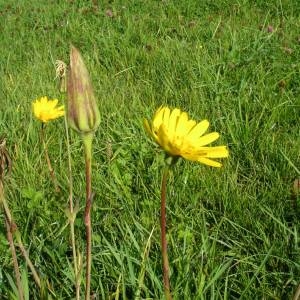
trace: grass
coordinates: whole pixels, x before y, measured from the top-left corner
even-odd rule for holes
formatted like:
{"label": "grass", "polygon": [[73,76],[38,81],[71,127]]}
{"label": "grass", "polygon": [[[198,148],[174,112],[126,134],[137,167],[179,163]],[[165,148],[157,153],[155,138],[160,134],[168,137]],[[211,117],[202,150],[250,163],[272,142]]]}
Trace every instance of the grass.
{"label": "grass", "polygon": [[[63,119],[52,122],[46,128],[49,151],[62,191],[59,195],[55,194],[46,165],[42,146],[39,139],[40,124],[32,117],[31,101],[43,95],[63,100],[57,88],[54,65],[56,58],[68,62],[70,43],[80,49],[90,70],[102,117],[102,121],[94,142],[93,189],[95,193],[93,211],[93,246],[92,289],[97,299],[162,299],[163,292],[159,238],[159,195],[163,154],[147,137],[142,127],[142,118],[151,117],[155,109],[163,104],[187,110],[195,120],[210,119],[212,131],[219,131],[222,136],[219,144],[229,144],[230,156],[220,171],[183,160],[177,165],[170,179],[167,199],[169,254],[173,299],[291,299],[300,280],[299,217],[299,196],[292,194],[293,180],[299,177],[300,54],[299,47],[299,6],[297,1],[238,1],[142,1],[102,1],[96,6],[86,1],[32,1],[28,4],[10,0],[0,1],[1,39],[0,73],[2,84],[0,91],[0,134],[5,134],[13,163],[12,174],[5,181],[5,193],[32,259],[43,278],[53,289],[52,299],[69,299],[73,298],[71,244],[65,211],[68,197],[67,153]],[[82,218],[84,203],[84,165],[80,140],[71,133],[75,198],[81,207],[75,223],[78,244],[83,251],[85,232]],[[13,299],[13,269],[11,256],[5,234],[4,222],[0,222],[0,299]],[[23,284],[31,299],[40,299],[30,273],[20,257]]]}

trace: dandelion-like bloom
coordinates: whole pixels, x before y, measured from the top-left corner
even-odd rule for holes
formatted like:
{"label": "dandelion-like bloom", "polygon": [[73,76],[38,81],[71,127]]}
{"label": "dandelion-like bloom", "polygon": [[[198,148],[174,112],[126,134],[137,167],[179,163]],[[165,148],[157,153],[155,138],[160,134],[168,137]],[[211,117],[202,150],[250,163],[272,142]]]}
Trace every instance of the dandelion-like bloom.
{"label": "dandelion-like bloom", "polygon": [[45,123],[46,123],[51,120],[64,116],[65,112],[64,107],[63,105],[58,107],[56,107],[58,103],[57,99],[52,100],[48,100],[47,96],[45,96],[38,99],[36,99],[33,103],[33,110],[35,117]]}
{"label": "dandelion-like bloom", "polygon": [[226,146],[218,146],[212,147],[206,146],[219,138],[219,133],[214,132],[203,135],[207,130],[209,126],[209,123],[206,119],[198,123],[188,117],[188,114],[175,107],[172,111],[167,107],[160,107],[156,112],[151,123],[144,119],[144,127],[153,139],[166,151],[168,155],[175,157],[182,157],[188,160],[195,161],[214,167],[221,167],[222,164],[212,159],[219,158],[226,158],[229,154]]}

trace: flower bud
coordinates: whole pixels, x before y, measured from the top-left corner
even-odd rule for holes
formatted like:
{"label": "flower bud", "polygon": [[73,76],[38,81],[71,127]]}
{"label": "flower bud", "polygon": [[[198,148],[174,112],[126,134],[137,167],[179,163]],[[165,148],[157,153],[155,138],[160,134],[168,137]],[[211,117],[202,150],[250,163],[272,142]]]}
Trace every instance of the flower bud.
{"label": "flower bud", "polygon": [[67,80],[67,93],[68,99],[67,103],[68,119],[69,126],[73,129],[80,133],[84,135],[92,133],[96,130],[99,125],[100,121],[100,115],[99,110],[97,106],[91,82],[88,71],[81,56],[79,52],[75,47],[71,46],[70,61],[70,67]]}

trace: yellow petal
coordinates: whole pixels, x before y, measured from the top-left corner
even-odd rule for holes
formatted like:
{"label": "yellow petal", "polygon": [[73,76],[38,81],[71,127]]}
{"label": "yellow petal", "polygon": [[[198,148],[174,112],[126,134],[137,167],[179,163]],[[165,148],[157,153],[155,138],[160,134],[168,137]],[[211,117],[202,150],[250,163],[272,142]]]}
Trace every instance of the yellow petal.
{"label": "yellow petal", "polygon": [[202,157],[204,158],[207,153],[206,152],[200,153],[202,152],[184,152],[182,153],[181,151],[181,156],[186,159],[189,160],[193,161],[197,161],[200,160],[198,159]]}
{"label": "yellow petal", "polygon": [[173,110],[170,115],[168,129],[169,135],[169,139],[172,141],[175,137],[176,130],[179,116],[180,116],[180,110],[176,108],[176,109]]}
{"label": "yellow petal", "polygon": [[49,99],[45,96],[40,99],[40,104],[45,105],[43,104],[47,104],[48,100]]}
{"label": "yellow petal", "polygon": [[57,110],[55,115],[54,118],[58,118],[59,117],[64,116],[65,112],[63,111],[61,111]]}
{"label": "yellow petal", "polygon": [[192,129],[189,133],[187,137],[188,140],[192,140],[191,141],[200,137],[206,132],[209,126],[209,124],[208,120],[204,120],[199,123],[193,128]]}
{"label": "yellow petal", "polygon": [[165,107],[163,117],[162,122],[167,129],[169,125],[170,113],[170,109],[167,107]]}
{"label": "yellow petal", "polygon": [[54,109],[58,103],[58,101],[59,100],[55,99],[53,100],[52,100],[48,102],[48,106],[49,110]]}
{"label": "yellow petal", "polygon": [[203,150],[207,151],[207,153],[205,157],[210,158],[225,158],[229,156],[229,154],[228,150],[226,146],[218,146],[216,147],[203,147],[202,146]]}
{"label": "yellow petal", "polygon": [[165,109],[164,107],[160,107],[156,112],[153,119],[153,125],[152,127],[154,131],[158,131],[158,130],[161,125],[163,121],[163,117]]}
{"label": "yellow petal", "polygon": [[177,130],[180,131],[184,131],[187,126],[188,120],[189,122],[188,115],[186,112],[181,112],[181,115],[180,113],[177,125]]}
{"label": "yellow petal", "polygon": [[172,143],[171,142],[169,138],[170,135],[169,134],[168,128],[162,124],[158,132],[158,142],[163,149],[168,153],[171,155],[176,156],[177,156],[180,154],[177,147]]}
{"label": "yellow petal", "polygon": [[211,132],[213,133],[210,133],[201,137],[196,140],[191,142],[192,146],[196,148],[198,148],[209,144],[213,142],[219,138],[219,133],[215,132]]}
{"label": "yellow petal", "polygon": [[63,105],[59,107],[58,106],[57,110],[62,111],[64,111],[64,105]]}
{"label": "yellow petal", "polygon": [[194,120],[190,120],[188,119],[188,115],[186,112],[182,112],[180,116],[179,117],[176,132],[177,137],[185,137],[188,132],[194,127],[196,123]]}
{"label": "yellow petal", "polygon": [[157,137],[159,145],[166,151],[168,151],[169,150],[168,145],[168,139],[166,127],[162,124],[159,129],[157,133]]}
{"label": "yellow petal", "polygon": [[197,160],[197,161],[206,165],[208,165],[214,167],[221,167],[222,165],[222,164],[213,160],[206,158],[202,158],[202,157]]}

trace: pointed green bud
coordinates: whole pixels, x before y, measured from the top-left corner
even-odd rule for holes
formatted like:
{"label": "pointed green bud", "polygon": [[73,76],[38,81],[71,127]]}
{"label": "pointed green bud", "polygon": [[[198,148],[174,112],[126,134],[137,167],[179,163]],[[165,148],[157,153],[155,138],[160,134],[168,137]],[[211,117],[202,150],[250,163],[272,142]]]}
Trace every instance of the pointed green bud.
{"label": "pointed green bud", "polygon": [[88,71],[81,56],[79,52],[75,47],[71,46],[70,61],[70,67],[67,78],[67,94],[68,98],[67,105],[68,122],[70,127],[78,132],[83,135],[91,134],[96,130],[99,125],[100,121],[100,115],[99,110],[97,106],[95,97],[93,91],[92,85]]}

